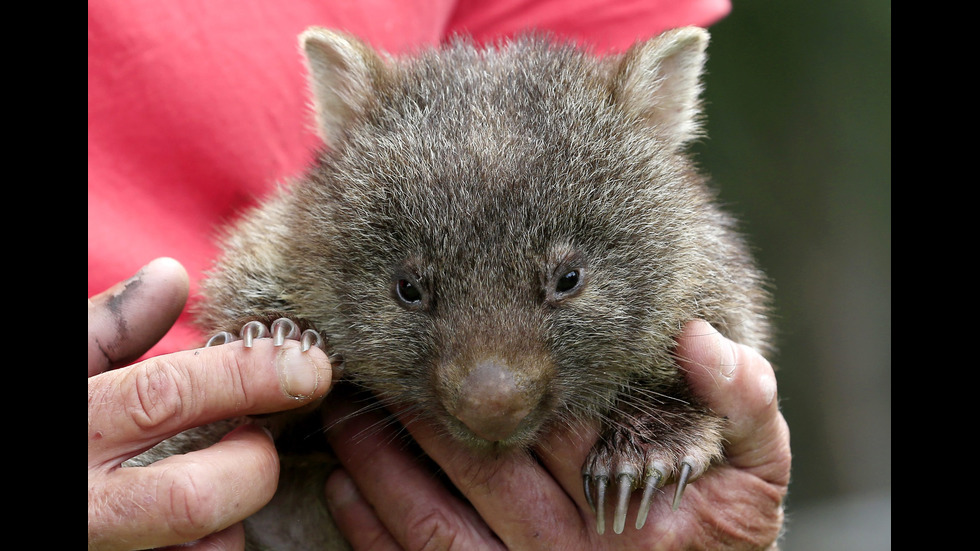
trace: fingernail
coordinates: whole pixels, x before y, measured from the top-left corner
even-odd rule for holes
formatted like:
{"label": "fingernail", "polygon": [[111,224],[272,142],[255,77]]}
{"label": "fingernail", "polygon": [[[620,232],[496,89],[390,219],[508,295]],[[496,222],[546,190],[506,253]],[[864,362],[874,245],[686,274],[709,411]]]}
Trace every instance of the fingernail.
{"label": "fingernail", "polygon": [[356,503],[362,499],[352,479],[343,469],[338,469],[329,477],[326,487],[327,502],[331,511],[334,512],[352,503]]}
{"label": "fingernail", "polygon": [[283,347],[278,354],[276,360],[276,365],[283,391],[288,395],[295,398],[310,398],[316,391],[321,379],[320,371],[309,354],[300,352],[298,342],[296,346]]}
{"label": "fingernail", "polygon": [[276,439],[275,438],[271,431],[268,427],[260,425],[260,428],[266,433],[270,440],[274,441]]}
{"label": "fingernail", "polygon": [[760,377],[760,388],[762,389],[766,405],[771,405],[776,396],[777,388],[775,378],[768,375],[764,375]]}
{"label": "fingernail", "polygon": [[735,344],[732,342],[725,339],[727,353],[722,361],[720,368],[723,376],[728,379],[732,379],[734,376],[736,368],[736,363]]}

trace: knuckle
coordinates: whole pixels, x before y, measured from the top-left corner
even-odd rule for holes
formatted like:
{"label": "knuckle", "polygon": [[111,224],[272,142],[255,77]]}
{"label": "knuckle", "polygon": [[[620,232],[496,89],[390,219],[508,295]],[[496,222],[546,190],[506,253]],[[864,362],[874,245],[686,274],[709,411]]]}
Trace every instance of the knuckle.
{"label": "knuckle", "polygon": [[248,388],[247,379],[243,371],[247,366],[243,365],[234,354],[220,354],[210,360],[208,366],[195,371],[183,362],[164,356],[151,358],[136,366],[122,383],[120,388],[124,389],[122,405],[129,417],[139,430],[157,433],[169,430],[186,428],[188,423],[196,420],[206,409],[213,408],[216,404],[233,403],[239,408],[248,409],[253,405],[254,398]]}
{"label": "knuckle", "polygon": [[723,508],[714,511],[704,524],[710,548],[735,548],[766,549],[780,536],[784,521],[784,511],[782,502],[785,492],[771,485],[760,484],[750,496],[748,492],[741,492],[739,498],[730,503],[731,507]]}
{"label": "knuckle", "polygon": [[227,377],[228,383],[226,388],[234,389],[234,393],[239,403],[243,404],[247,407],[251,407],[254,401],[248,387],[246,374],[247,370],[247,366],[240,362],[237,355],[231,355],[222,363],[223,369],[223,375]]}
{"label": "knuckle", "polygon": [[196,476],[197,469],[169,469],[163,480],[160,490],[164,496],[169,496],[169,505],[168,526],[173,533],[183,538],[197,538],[217,530],[215,514],[219,508],[215,500],[215,492],[207,477]]}
{"label": "knuckle", "polygon": [[131,372],[132,384],[125,387],[129,389],[126,395],[124,406],[133,422],[142,430],[158,429],[172,424],[177,425],[194,409],[196,400],[194,385],[186,369],[177,364],[154,357]]}
{"label": "knuckle", "polygon": [[[233,352],[235,348],[219,348],[208,350],[215,355],[209,359],[210,368],[207,374],[209,380],[208,384],[211,389],[219,388],[228,401],[235,403],[238,408],[247,409],[252,407],[256,404],[257,398],[249,387],[250,380],[255,380],[254,374],[250,374],[250,370],[254,368],[244,356]],[[255,348],[257,349],[266,343],[257,344]]]}
{"label": "knuckle", "polygon": [[432,508],[410,518],[406,524],[406,532],[408,536],[407,549],[418,551],[430,551],[454,549],[456,535],[449,518],[440,509]]}
{"label": "knuckle", "polygon": [[392,550],[391,535],[384,531],[381,530],[371,531],[363,541],[358,542],[357,549],[362,549],[366,551],[385,550]]}
{"label": "knuckle", "polygon": [[482,461],[457,461],[458,469],[457,476],[459,481],[458,486],[462,488],[467,488],[477,492],[490,493],[495,482],[506,481],[513,468],[504,463],[493,463]]}

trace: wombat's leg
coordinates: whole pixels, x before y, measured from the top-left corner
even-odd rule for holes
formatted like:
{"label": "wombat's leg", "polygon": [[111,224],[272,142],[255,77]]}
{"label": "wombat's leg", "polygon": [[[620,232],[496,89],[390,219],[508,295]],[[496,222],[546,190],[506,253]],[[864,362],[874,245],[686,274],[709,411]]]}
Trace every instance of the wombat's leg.
{"label": "wombat's leg", "polygon": [[678,509],[686,485],[704,473],[712,462],[722,459],[723,442],[721,435],[722,419],[691,403],[660,398],[656,404],[649,404],[645,409],[620,407],[611,420],[601,439],[592,450],[583,467],[583,474],[586,496],[597,515],[597,531],[603,534],[605,526],[606,491],[615,492],[615,511],[612,525],[616,534],[623,531],[630,497],[633,491],[642,487],[643,493],[636,520],[637,530],[644,525],[655,492],[668,483],[677,482],[672,507]]}

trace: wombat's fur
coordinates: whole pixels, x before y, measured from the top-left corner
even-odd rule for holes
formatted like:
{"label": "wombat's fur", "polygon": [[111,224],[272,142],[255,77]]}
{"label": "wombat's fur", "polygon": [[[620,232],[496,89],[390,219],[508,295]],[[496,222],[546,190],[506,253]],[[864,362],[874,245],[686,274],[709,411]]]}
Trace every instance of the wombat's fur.
{"label": "wombat's fur", "polygon": [[[707,32],[685,27],[637,45],[623,55],[598,59],[571,46],[532,36],[481,50],[463,40],[407,59],[390,59],[348,35],[311,28],[300,37],[309,65],[319,132],[327,145],[304,177],[281,190],[232,229],[214,271],[204,283],[199,321],[210,331],[238,332],[245,320],[288,317],[320,331],[334,360],[343,360],[344,377],[390,402],[419,405],[459,441],[485,450],[525,449],[556,424],[583,417],[602,421],[606,432],[584,468],[589,499],[617,486],[621,472],[632,489],[677,481],[688,463],[692,479],[722,457],[721,419],[696,404],[672,355],[674,339],[688,320],[704,318],[729,338],[767,352],[769,344],[765,291],[744,245],[684,150],[698,134],[699,94]],[[289,500],[290,485],[311,486],[286,469],[276,502],[249,526],[250,537],[287,549],[285,534],[274,534],[279,500]],[[309,503],[307,514],[325,515],[321,504]],[[619,506],[616,530],[626,512]]]}

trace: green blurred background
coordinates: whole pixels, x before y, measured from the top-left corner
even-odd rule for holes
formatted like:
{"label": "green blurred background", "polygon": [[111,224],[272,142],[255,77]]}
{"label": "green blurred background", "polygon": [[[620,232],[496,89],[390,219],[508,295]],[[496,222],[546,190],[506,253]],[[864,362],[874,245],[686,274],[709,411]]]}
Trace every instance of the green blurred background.
{"label": "green blurred background", "polygon": [[775,357],[781,405],[791,429],[794,465],[787,505],[788,533],[783,547],[786,551],[890,549],[891,507],[891,304],[891,124],[891,4],[883,0],[786,1],[734,0],[732,14],[712,27],[705,93],[708,137],[694,147],[701,166],[712,177],[730,211],[738,215],[774,285],[780,352]]}

